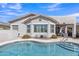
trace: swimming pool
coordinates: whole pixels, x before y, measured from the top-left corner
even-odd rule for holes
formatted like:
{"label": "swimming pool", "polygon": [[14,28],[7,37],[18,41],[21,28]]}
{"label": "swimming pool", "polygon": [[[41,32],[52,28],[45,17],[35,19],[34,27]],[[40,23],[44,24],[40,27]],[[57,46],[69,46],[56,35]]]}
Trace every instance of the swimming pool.
{"label": "swimming pool", "polygon": [[47,43],[43,43],[31,41],[24,41],[20,42],[16,42],[8,44],[1,46],[0,47],[0,56],[75,56],[79,55],[79,51],[78,53],[79,48],[78,44],[73,43],[69,42],[61,42]]}

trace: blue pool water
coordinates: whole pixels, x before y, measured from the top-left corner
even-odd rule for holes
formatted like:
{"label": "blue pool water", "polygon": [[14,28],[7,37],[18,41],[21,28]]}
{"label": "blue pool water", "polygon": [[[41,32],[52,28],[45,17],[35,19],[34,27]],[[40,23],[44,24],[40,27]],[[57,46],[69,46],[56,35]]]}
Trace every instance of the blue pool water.
{"label": "blue pool water", "polygon": [[[8,44],[1,46],[0,47],[0,56],[77,56],[79,54],[78,50],[79,50],[78,44],[70,43],[69,42],[63,43],[62,42],[56,43],[42,43],[30,41],[26,41],[28,42],[17,42]],[[69,49],[68,50],[68,48],[69,48]]]}

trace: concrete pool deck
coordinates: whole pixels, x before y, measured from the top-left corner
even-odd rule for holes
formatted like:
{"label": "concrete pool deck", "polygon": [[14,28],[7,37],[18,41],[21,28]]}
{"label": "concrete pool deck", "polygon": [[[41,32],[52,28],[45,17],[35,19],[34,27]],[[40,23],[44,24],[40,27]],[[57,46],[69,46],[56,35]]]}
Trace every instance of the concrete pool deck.
{"label": "concrete pool deck", "polygon": [[[43,43],[56,42],[62,42],[63,40],[63,38],[51,39],[37,39],[33,38],[25,39],[18,38],[14,40],[0,40],[0,46],[10,43],[22,41],[34,41],[38,42]],[[69,38],[65,41],[67,42],[71,42],[79,44],[79,38],[77,39]]]}

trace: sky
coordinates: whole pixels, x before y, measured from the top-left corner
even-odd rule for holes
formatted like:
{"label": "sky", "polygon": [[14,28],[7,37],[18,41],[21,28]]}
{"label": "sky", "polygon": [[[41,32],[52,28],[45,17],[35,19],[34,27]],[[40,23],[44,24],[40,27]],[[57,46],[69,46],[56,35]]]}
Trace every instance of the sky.
{"label": "sky", "polygon": [[44,15],[53,16],[76,16],[77,20],[78,23],[79,21],[79,3],[0,3],[0,22],[7,22],[17,18],[21,16],[26,15],[30,13],[40,14]]}

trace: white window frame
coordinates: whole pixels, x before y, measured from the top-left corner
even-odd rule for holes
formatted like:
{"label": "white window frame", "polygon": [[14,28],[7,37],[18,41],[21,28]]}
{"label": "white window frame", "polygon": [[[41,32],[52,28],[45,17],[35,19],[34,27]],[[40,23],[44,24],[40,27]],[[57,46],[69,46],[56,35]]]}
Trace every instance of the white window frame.
{"label": "white window frame", "polygon": [[[39,32],[39,33],[47,33],[48,32],[48,25],[47,24],[34,24],[34,32],[37,33]],[[46,25],[47,26],[47,29],[46,29],[47,31],[44,30]],[[35,31],[35,26],[37,27]],[[38,26],[38,27],[37,26]],[[43,30],[42,30],[43,29]]]}
{"label": "white window frame", "polygon": [[[17,30],[18,32],[19,26],[20,25],[12,25],[12,29],[15,30]],[[14,26],[15,26],[15,27],[14,28]]]}

